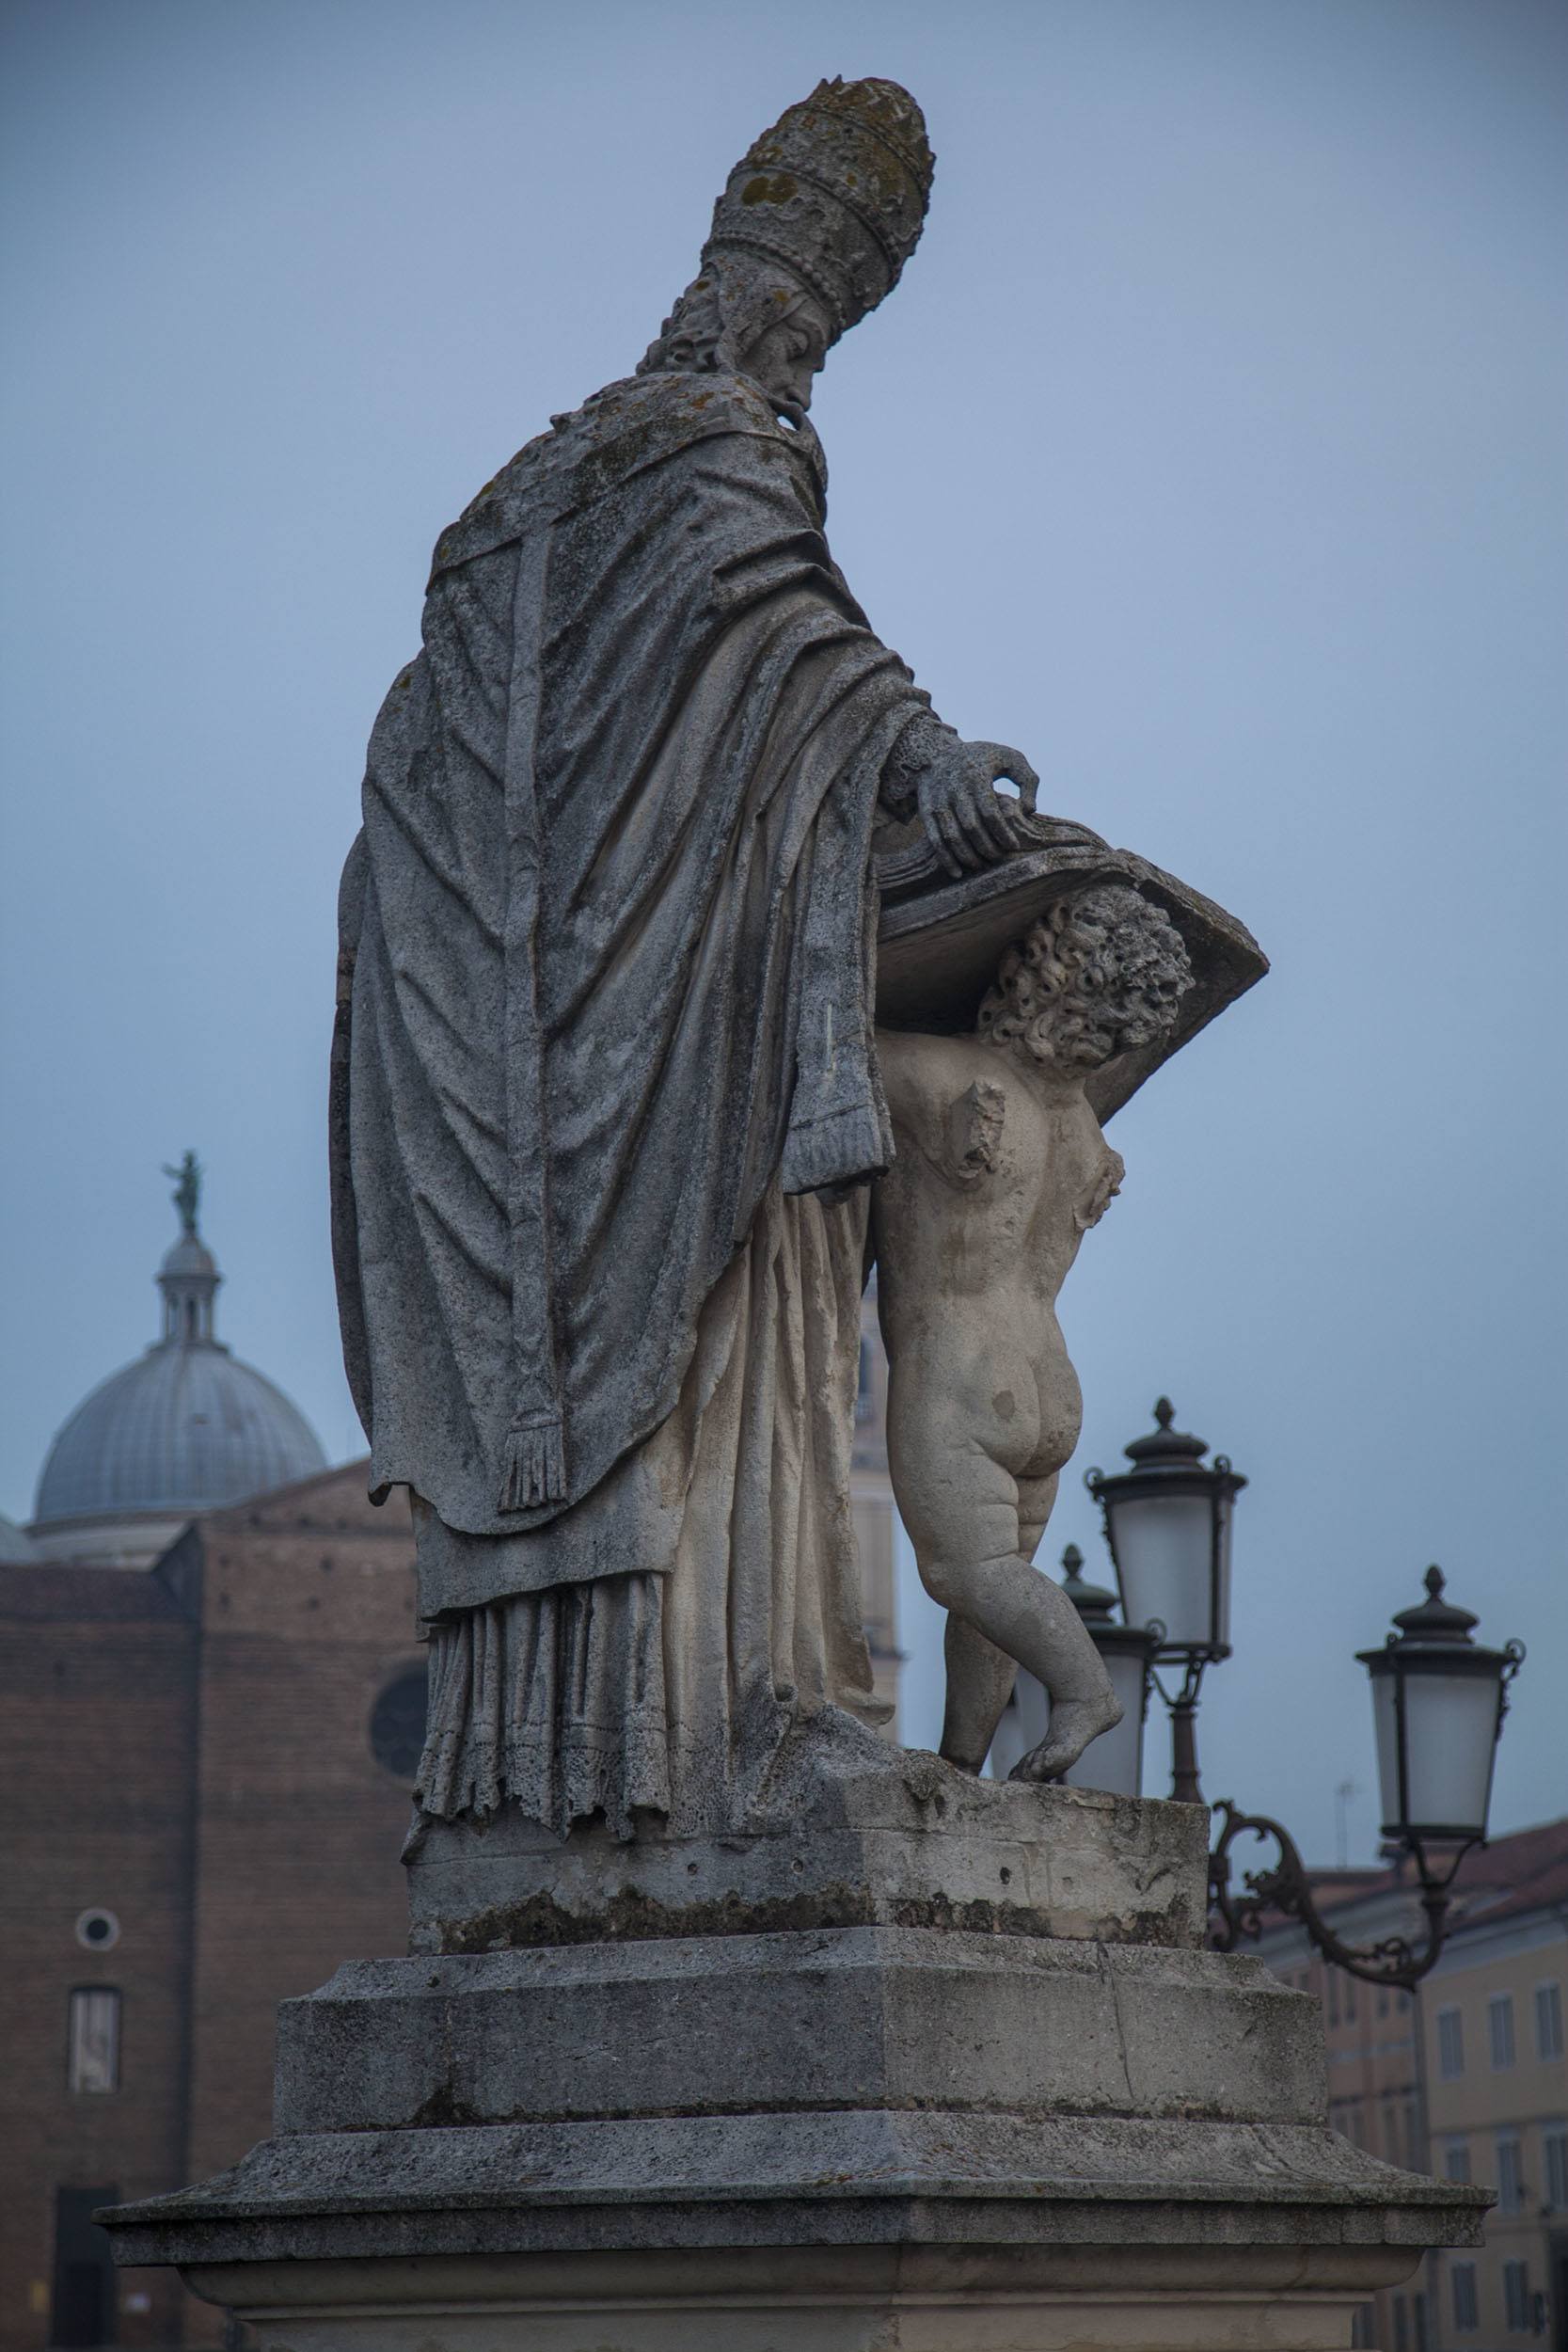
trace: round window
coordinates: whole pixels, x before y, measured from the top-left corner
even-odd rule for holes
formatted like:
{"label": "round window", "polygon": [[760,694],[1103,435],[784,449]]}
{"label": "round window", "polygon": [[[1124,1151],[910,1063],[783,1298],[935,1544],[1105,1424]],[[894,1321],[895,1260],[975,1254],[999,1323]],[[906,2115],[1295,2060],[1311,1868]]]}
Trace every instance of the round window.
{"label": "round window", "polygon": [[377,1763],[401,1781],[413,1782],[424,1741],[428,1704],[428,1673],[423,1663],[398,1676],[379,1695],[371,1713],[369,1731],[370,1743]]}
{"label": "round window", "polygon": [[114,1914],[105,1909],[90,1908],[80,1915],[75,1924],[75,1936],[79,1944],[89,1950],[105,1951],[113,1948],[119,1939],[120,1931],[119,1922]]}

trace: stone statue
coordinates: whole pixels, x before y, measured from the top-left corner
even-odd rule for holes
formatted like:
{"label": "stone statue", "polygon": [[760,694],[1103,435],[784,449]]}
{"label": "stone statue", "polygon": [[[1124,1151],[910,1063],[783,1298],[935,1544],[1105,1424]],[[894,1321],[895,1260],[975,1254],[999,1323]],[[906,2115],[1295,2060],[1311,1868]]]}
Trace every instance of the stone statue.
{"label": "stone statue", "polygon": [[1053,1308],[1083,1235],[1102,1215],[1125,1173],[1085,1094],[1092,1073],[1168,1033],[1194,975],[1185,946],[1167,915],[1132,887],[1112,885],[1060,898],[1006,954],[970,1036],[878,1032],[878,1050],[891,1112],[896,1156],[873,1188],[879,1310],[889,1356],[888,1447],[895,1492],[928,1593],[949,1612],[943,1756],[972,1772],[981,1770],[1021,1662],[1045,1685],[1052,1702],[1047,1738],[1015,1766],[1013,1778],[1054,1779],[1120,1714],[1102,1663],[1071,1601],[1031,1564],[1080,1430],[1081,1396]]}
{"label": "stone statue", "polygon": [[189,1237],[198,1233],[200,1187],[202,1170],[196,1152],[187,1149],[178,1166],[165,1165],[162,1172],[177,1182],[172,1200],[179,1215],[182,1232]]}
{"label": "stone statue", "polygon": [[600,1809],[626,1836],[642,1809],[671,1819],[725,1817],[799,1710],[870,1708],[847,1485],[869,1179],[893,1152],[873,1047],[871,834],[878,815],[915,818],[951,876],[1007,853],[1035,773],[1016,750],[958,739],[865,621],[823,539],[825,463],[805,410],[827,348],[890,292],[920,233],[933,165],[920,110],[894,83],[824,83],[754,144],[720,198],[701,267],[637,371],[555,422],[499,473],[436,545],[420,655],[394,682],[372,736],[361,833],[344,871],[334,1095],[335,1247],[348,1375],[371,1440],[372,1491],[412,1490],[421,1611],[433,1626],[431,1721],[420,1796],[440,1817],[514,1804],[560,1829]]}
{"label": "stone statue", "polygon": [[[1024,1773],[1056,1773],[1115,1710],[1072,1605],[1028,1564],[1080,1413],[1053,1309],[1060,1281],[1122,1172],[1101,1122],[1265,967],[1245,929],[1174,878],[1076,826],[1037,817],[1022,756],[953,737],[857,608],[823,541],[823,466],[805,406],[826,347],[890,290],[919,232],[932,165],[919,111],[892,83],[825,84],[756,143],[721,197],[702,266],[635,378],[604,390],[508,465],[437,545],[420,656],[394,684],[372,739],[361,834],[346,868],[333,1098],[336,1248],[345,1345],[379,1491],[412,1489],[432,1692],[409,1867],[409,1956],[350,1962],[279,2015],[274,2136],[216,2179],[103,2214],[123,2264],[168,2263],[274,2352],[612,2344],[621,2352],[785,2347],[1322,2346],[1348,2342],[1354,2305],[1410,2274],[1422,2246],[1477,2242],[1486,2191],[1402,2176],[1328,2130],[1319,2009],[1254,1961],[1208,1950],[1206,1809],[975,1776],[1016,1658],[1049,1685],[1053,1718]],[[951,1611],[947,1758],[895,1749],[871,1730],[847,1478],[867,1238],[891,1350],[894,1477],[928,1585]]]}

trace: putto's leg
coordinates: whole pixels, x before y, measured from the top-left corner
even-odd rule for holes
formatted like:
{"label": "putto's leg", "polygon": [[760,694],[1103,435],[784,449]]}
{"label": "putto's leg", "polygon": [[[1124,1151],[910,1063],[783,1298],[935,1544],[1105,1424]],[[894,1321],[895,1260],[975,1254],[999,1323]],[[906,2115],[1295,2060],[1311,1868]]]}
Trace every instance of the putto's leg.
{"label": "putto's leg", "polygon": [[941,1754],[945,1760],[973,1774],[981,1772],[1018,1672],[1017,1662],[959,1616],[949,1613],[945,1632],[946,1695]]}
{"label": "putto's leg", "polygon": [[1017,1480],[1021,1557],[1034,1561],[1056,1499],[1060,1473],[1053,1471],[1044,1477],[1033,1477],[1023,1472]]}
{"label": "putto's leg", "polygon": [[[1060,1588],[1022,1555],[1018,1486],[1010,1472],[974,1443],[958,1447],[934,1442],[929,1428],[920,1430],[921,1443],[891,1418],[890,1449],[895,1495],[913,1541],[922,1580],[933,1598],[991,1646],[1026,1668],[1045,1686],[1053,1704],[1047,1738],[1016,1766],[1013,1777],[1047,1781],[1067,1771],[1091,1740],[1118,1721],[1120,1712],[1101,1661],[1073,1605]],[[965,1724],[966,1761],[981,1725],[973,1718]],[[973,1672],[966,1700],[976,1697]]]}
{"label": "putto's leg", "polygon": [[[946,1697],[941,1752],[944,1759],[976,1775],[981,1772],[1016,1682],[1018,1662],[960,1617],[949,1613],[945,1633]],[[1057,1492],[1058,1477],[1053,1473],[1041,1479],[1018,1478],[1019,1557],[1031,1560],[1038,1546]]]}

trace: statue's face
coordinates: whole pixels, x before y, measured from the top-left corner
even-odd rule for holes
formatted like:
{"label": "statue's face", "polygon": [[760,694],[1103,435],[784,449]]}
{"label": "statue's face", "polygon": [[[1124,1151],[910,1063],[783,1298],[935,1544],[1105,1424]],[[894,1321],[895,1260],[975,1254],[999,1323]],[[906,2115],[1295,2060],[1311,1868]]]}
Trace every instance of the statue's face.
{"label": "statue's face", "polygon": [[814,377],[822,365],[832,339],[832,327],[818,301],[805,293],[786,315],[765,329],[744,357],[744,372],[764,387],[775,403],[791,405],[803,411],[809,408]]}

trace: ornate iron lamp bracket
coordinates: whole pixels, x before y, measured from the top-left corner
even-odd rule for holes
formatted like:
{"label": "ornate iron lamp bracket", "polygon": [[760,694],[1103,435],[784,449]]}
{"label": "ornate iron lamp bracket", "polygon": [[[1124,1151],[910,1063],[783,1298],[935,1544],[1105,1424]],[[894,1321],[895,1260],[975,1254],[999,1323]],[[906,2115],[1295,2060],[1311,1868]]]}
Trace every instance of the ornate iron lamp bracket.
{"label": "ornate iron lamp bracket", "polygon": [[[1411,1989],[1434,1965],[1444,1944],[1449,1886],[1460,1861],[1476,1839],[1456,1850],[1440,1883],[1431,1871],[1421,1849],[1414,1848],[1419,1876],[1419,1899],[1428,1922],[1425,1941],[1418,1951],[1404,1936],[1391,1936],[1366,1949],[1348,1946],[1332,1931],[1316,1908],[1305,1863],[1288,1831],[1269,1818],[1244,1815],[1227,1799],[1212,1808],[1222,1820],[1221,1835],[1210,1858],[1211,1945],[1220,1951],[1231,1951],[1243,1940],[1257,1941],[1268,1913],[1299,1920],[1314,1947],[1328,1961],[1365,1981]],[[1270,1867],[1243,1872],[1239,1888],[1232,1887],[1230,1849],[1243,1833],[1275,1840],[1279,1859]]]}

